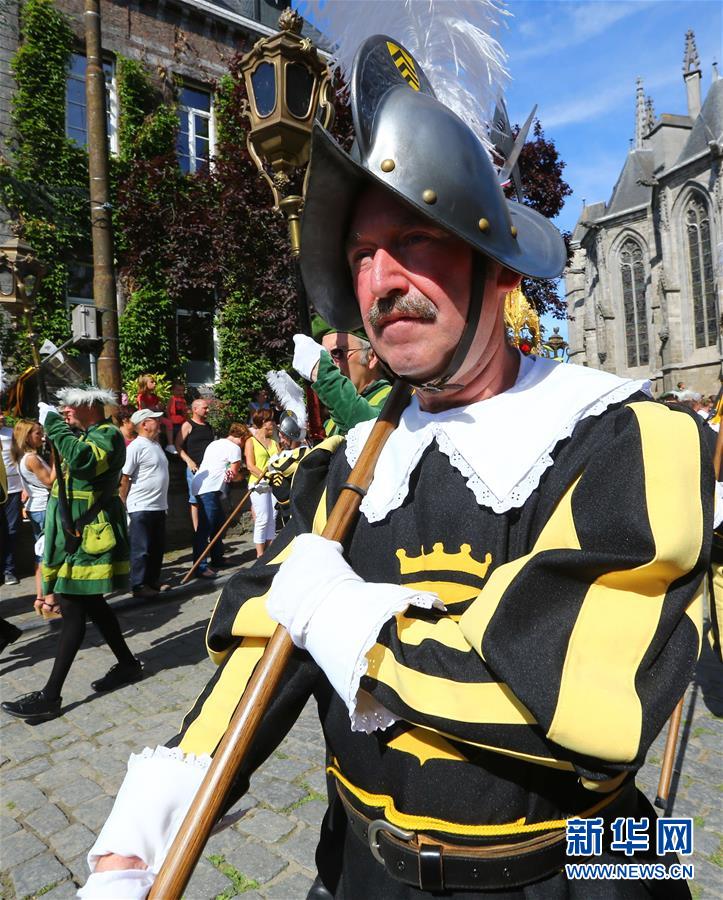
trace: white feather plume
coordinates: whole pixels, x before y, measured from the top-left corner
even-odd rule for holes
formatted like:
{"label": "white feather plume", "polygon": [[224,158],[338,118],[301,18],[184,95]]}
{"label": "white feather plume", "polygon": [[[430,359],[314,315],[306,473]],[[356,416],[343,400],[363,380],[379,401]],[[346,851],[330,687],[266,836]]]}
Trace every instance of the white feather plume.
{"label": "white feather plume", "polygon": [[267,380],[281,408],[292,412],[296,418],[299,425],[302,430],[307,427],[307,414],[303,389],[296,383],[286,371],[282,370],[275,371],[273,370],[266,373]]}
{"label": "white feather plume", "polygon": [[71,387],[64,387],[57,391],[55,395],[59,404],[74,407],[99,403],[105,405],[117,406],[118,402],[116,396],[113,391],[105,389],[92,387]]}
{"label": "white feather plume", "polygon": [[325,36],[333,50],[332,63],[348,81],[356,51],[366,38],[375,34],[386,34],[399,40],[412,54],[428,78],[438,99],[463,119],[477,135],[489,152],[492,147],[489,137],[490,124],[495,105],[509,77],[505,66],[506,54],[492,34],[498,29],[503,18],[510,14],[498,0],[292,0],[293,7]]}

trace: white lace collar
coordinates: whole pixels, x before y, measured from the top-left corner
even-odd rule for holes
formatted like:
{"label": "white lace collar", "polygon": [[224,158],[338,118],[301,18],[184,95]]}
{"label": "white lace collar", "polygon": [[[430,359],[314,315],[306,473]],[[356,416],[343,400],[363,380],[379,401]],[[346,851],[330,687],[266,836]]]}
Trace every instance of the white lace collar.
{"label": "white lace collar", "polygon": [[[500,513],[522,505],[538,485],[543,472],[553,463],[551,453],[558,442],[570,436],[576,424],[583,418],[600,415],[607,408],[642,390],[649,392],[649,381],[623,379],[602,371],[534,356],[522,357],[515,385],[505,392],[483,401],[437,413],[423,412],[415,395],[384,448],[376,465],[374,479],[360,509],[369,522],[379,522],[403,503],[408,493],[409,479],[427,446],[434,440],[456,469],[464,476],[478,503]],[[372,419],[356,426],[347,434],[346,458],[353,467],[374,423]]]}

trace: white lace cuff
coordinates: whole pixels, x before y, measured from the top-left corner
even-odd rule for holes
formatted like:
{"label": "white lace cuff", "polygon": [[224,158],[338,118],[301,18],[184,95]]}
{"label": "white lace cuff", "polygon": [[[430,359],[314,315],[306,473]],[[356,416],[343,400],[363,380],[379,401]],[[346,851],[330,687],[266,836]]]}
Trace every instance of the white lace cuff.
{"label": "white lace cuff", "polygon": [[[184,755],[179,748],[171,749],[159,746],[154,750],[147,748],[140,754],[132,754],[129,760],[127,773],[110,814],[88,856],[88,864],[92,874],[100,857],[112,853],[124,856],[136,856],[146,863],[151,877],[157,873],[210,764],[211,756]],[[95,893],[86,893],[83,897],[96,897]]]}
{"label": "white lace cuff", "polygon": [[117,870],[91,874],[84,887],[79,889],[76,896],[82,900],[145,900],[153,884],[155,875],[147,870]]}
{"label": "white lace cuff", "polygon": [[359,686],[368,666],[366,655],[375,644],[380,631],[385,622],[411,605],[428,609],[433,607],[444,610],[444,606],[437,594],[416,591],[398,585],[369,583],[361,581],[344,583],[343,596],[330,595],[316,609],[307,626],[305,647],[323,670],[331,684],[348,708],[352,730],[370,733],[376,730],[387,728],[398,719]]}

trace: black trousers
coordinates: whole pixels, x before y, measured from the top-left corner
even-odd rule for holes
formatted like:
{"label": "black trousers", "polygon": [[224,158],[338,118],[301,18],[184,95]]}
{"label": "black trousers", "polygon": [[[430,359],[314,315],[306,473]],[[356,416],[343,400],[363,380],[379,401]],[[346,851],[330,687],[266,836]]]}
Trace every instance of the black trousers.
{"label": "black trousers", "polygon": [[15,547],[21,522],[21,491],[9,493],[5,504],[0,505],[0,567],[5,575],[16,575]]}
{"label": "black trousers", "polygon": [[129,513],[130,523],[129,535],[130,539],[130,567],[131,585],[134,590],[143,586],[155,588],[159,587],[165,547],[166,511],[140,511]]}

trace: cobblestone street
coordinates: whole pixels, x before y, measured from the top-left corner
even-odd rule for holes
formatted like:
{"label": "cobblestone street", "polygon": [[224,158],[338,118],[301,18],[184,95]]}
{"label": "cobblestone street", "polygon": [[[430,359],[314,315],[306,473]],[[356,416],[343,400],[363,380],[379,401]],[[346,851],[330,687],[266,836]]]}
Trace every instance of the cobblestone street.
{"label": "cobblestone street", "polygon": [[[145,664],[144,681],[105,695],[94,694],[88,685],[111,665],[113,657],[89,624],[86,640],[64,688],[64,713],[61,718],[33,727],[4,715],[0,717],[2,896],[9,900],[42,896],[48,900],[71,897],[87,876],[85,855],[105,819],[124,774],[129,753],[168,740],[214,667],[204,653],[203,632],[219,590],[215,588],[148,604],[128,606],[119,613],[129,645]],[[242,894],[249,898],[304,898],[314,876],[314,853],[318,827],[325,809],[324,746],[313,706],[309,704],[287,739],[252,779],[251,793],[240,802],[245,814],[234,826],[211,839],[185,895],[189,900],[209,900]],[[670,814],[695,817],[694,898],[723,897],[722,798],[721,754],[723,697],[720,668],[706,652],[686,701]],[[40,687],[50,670],[57,630],[46,626],[29,629],[4,652],[0,665],[3,700]],[[665,733],[656,740],[639,780],[649,798],[654,799]],[[26,614],[12,617],[16,623],[32,622]]]}

